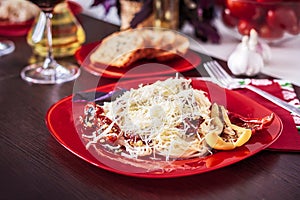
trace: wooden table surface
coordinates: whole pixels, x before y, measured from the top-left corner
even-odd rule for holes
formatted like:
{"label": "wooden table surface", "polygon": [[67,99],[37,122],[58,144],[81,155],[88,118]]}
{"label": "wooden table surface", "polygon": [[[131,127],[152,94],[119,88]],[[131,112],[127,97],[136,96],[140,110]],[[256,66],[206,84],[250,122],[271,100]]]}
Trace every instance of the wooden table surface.
{"label": "wooden table surface", "polygon": [[[14,41],[17,49],[11,54],[0,58],[0,139],[1,199],[174,199],[290,199],[300,199],[300,158],[299,153],[287,153],[264,150],[253,156],[235,164],[206,173],[186,177],[166,179],[148,179],[129,177],[112,173],[96,167],[86,162],[69,152],[52,137],[47,128],[44,121],[46,113],[50,106],[64,97],[72,94],[74,82],[70,82],[59,85],[43,85],[29,84],[20,78],[20,70],[27,65],[32,54],[31,49],[26,42],[26,37],[5,37]],[[78,15],[79,19],[86,31],[87,39],[86,43],[97,41],[113,32],[118,30],[118,27],[103,22],[84,15]],[[94,87],[89,82],[98,78],[88,73],[83,70],[80,78],[89,80],[83,87]],[[114,81],[110,79],[101,79],[101,84],[110,83]],[[203,69],[199,69],[202,75],[207,75]],[[194,71],[186,73],[194,76]],[[299,88],[295,88],[299,97]],[[69,60],[76,62],[74,58],[69,58]]]}

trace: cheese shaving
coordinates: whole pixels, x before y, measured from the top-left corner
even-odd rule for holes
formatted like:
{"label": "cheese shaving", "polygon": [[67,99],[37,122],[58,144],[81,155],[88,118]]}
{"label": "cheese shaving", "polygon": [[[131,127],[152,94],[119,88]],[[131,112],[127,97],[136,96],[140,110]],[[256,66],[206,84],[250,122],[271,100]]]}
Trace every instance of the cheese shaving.
{"label": "cheese shaving", "polygon": [[[136,89],[132,89],[126,92],[114,101],[104,103],[103,107],[105,116],[112,120],[113,124],[117,124],[122,131],[124,137],[121,143],[127,153],[127,157],[136,158],[143,156],[149,156],[154,158],[158,155],[163,156],[165,160],[186,158],[203,156],[210,152],[210,147],[205,143],[204,134],[199,131],[203,121],[209,121],[210,108],[211,104],[203,91],[191,88],[191,80],[176,77],[146,85],[141,85]],[[106,135],[110,131],[105,131],[113,126],[111,125],[102,133],[94,138],[87,144],[87,148],[92,144],[96,143],[99,139]]]}

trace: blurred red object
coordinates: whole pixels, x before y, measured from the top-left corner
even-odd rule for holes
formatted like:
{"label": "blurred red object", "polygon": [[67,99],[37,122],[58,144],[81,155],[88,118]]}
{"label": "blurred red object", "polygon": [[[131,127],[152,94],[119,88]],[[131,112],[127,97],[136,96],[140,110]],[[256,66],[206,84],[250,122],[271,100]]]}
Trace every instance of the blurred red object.
{"label": "blurred red object", "polygon": [[[24,22],[15,23],[4,21],[0,21],[0,35],[3,36],[23,36],[27,34],[31,27],[34,21],[34,19],[31,19]],[[76,15],[82,12],[82,8],[78,3],[71,1],[67,1],[69,7],[75,16]]]}
{"label": "blurred red object", "polygon": [[223,0],[221,4],[222,4],[222,20],[225,26],[232,28],[236,28],[241,35],[249,35],[250,30],[253,28],[258,32],[259,37],[268,40],[273,40],[282,38],[286,35],[293,36],[300,34],[300,0],[290,0],[286,1],[282,0]]}

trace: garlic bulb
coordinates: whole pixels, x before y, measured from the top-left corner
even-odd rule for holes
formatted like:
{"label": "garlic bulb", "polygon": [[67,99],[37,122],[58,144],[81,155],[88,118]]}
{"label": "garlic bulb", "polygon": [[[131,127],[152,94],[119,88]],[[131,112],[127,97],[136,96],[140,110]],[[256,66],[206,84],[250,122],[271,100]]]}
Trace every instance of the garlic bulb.
{"label": "garlic bulb", "polygon": [[252,36],[250,33],[250,37],[246,36],[243,36],[242,41],[236,48],[233,53],[229,56],[228,61],[228,66],[231,71],[234,75],[242,75],[253,76],[259,73],[264,66],[264,64],[262,56],[256,50],[258,42],[256,36],[252,34]]}
{"label": "garlic bulb", "polygon": [[261,55],[265,63],[270,61],[272,56],[271,55],[271,50],[268,44],[262,41],[260,41],[258,40],[258,36],[257,32],[253,29],[252,28],[250,32],[250,36],[249,45],[252,46],[252,44],[255,48],[255,51]]}

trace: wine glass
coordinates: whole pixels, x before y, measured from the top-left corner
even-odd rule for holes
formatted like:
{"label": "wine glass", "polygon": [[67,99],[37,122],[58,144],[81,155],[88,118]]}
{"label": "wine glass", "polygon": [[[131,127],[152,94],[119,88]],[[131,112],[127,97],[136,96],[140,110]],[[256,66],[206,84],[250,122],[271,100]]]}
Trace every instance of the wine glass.
{"label": "wine glass", "polygon": [[25,80],[29,82],[41,84],[57,84],[65,82],[74,80],[78,77],[80,73],[80,69],[74,64],[67,62],[58,62],[54,59],[52,45],[52,34],[51,21],[53,14],[53,10],[55,6],[59,3],[63,2],[65,0],[29,0],[38,6],[42,10],[42,14],[44,14],[46,18],[45,22],[47,38],[48,48],[48,52],[46,57],[44,61],[40,63],[36,63],[26,66],[21,72],[21,77]]}
{"label": "wine glass", "polygon": [[12,41],[8,40],[1,40],[0,43],[0,57],[4,55],[8,54],[14,51],[15,47],[14,43]]}

